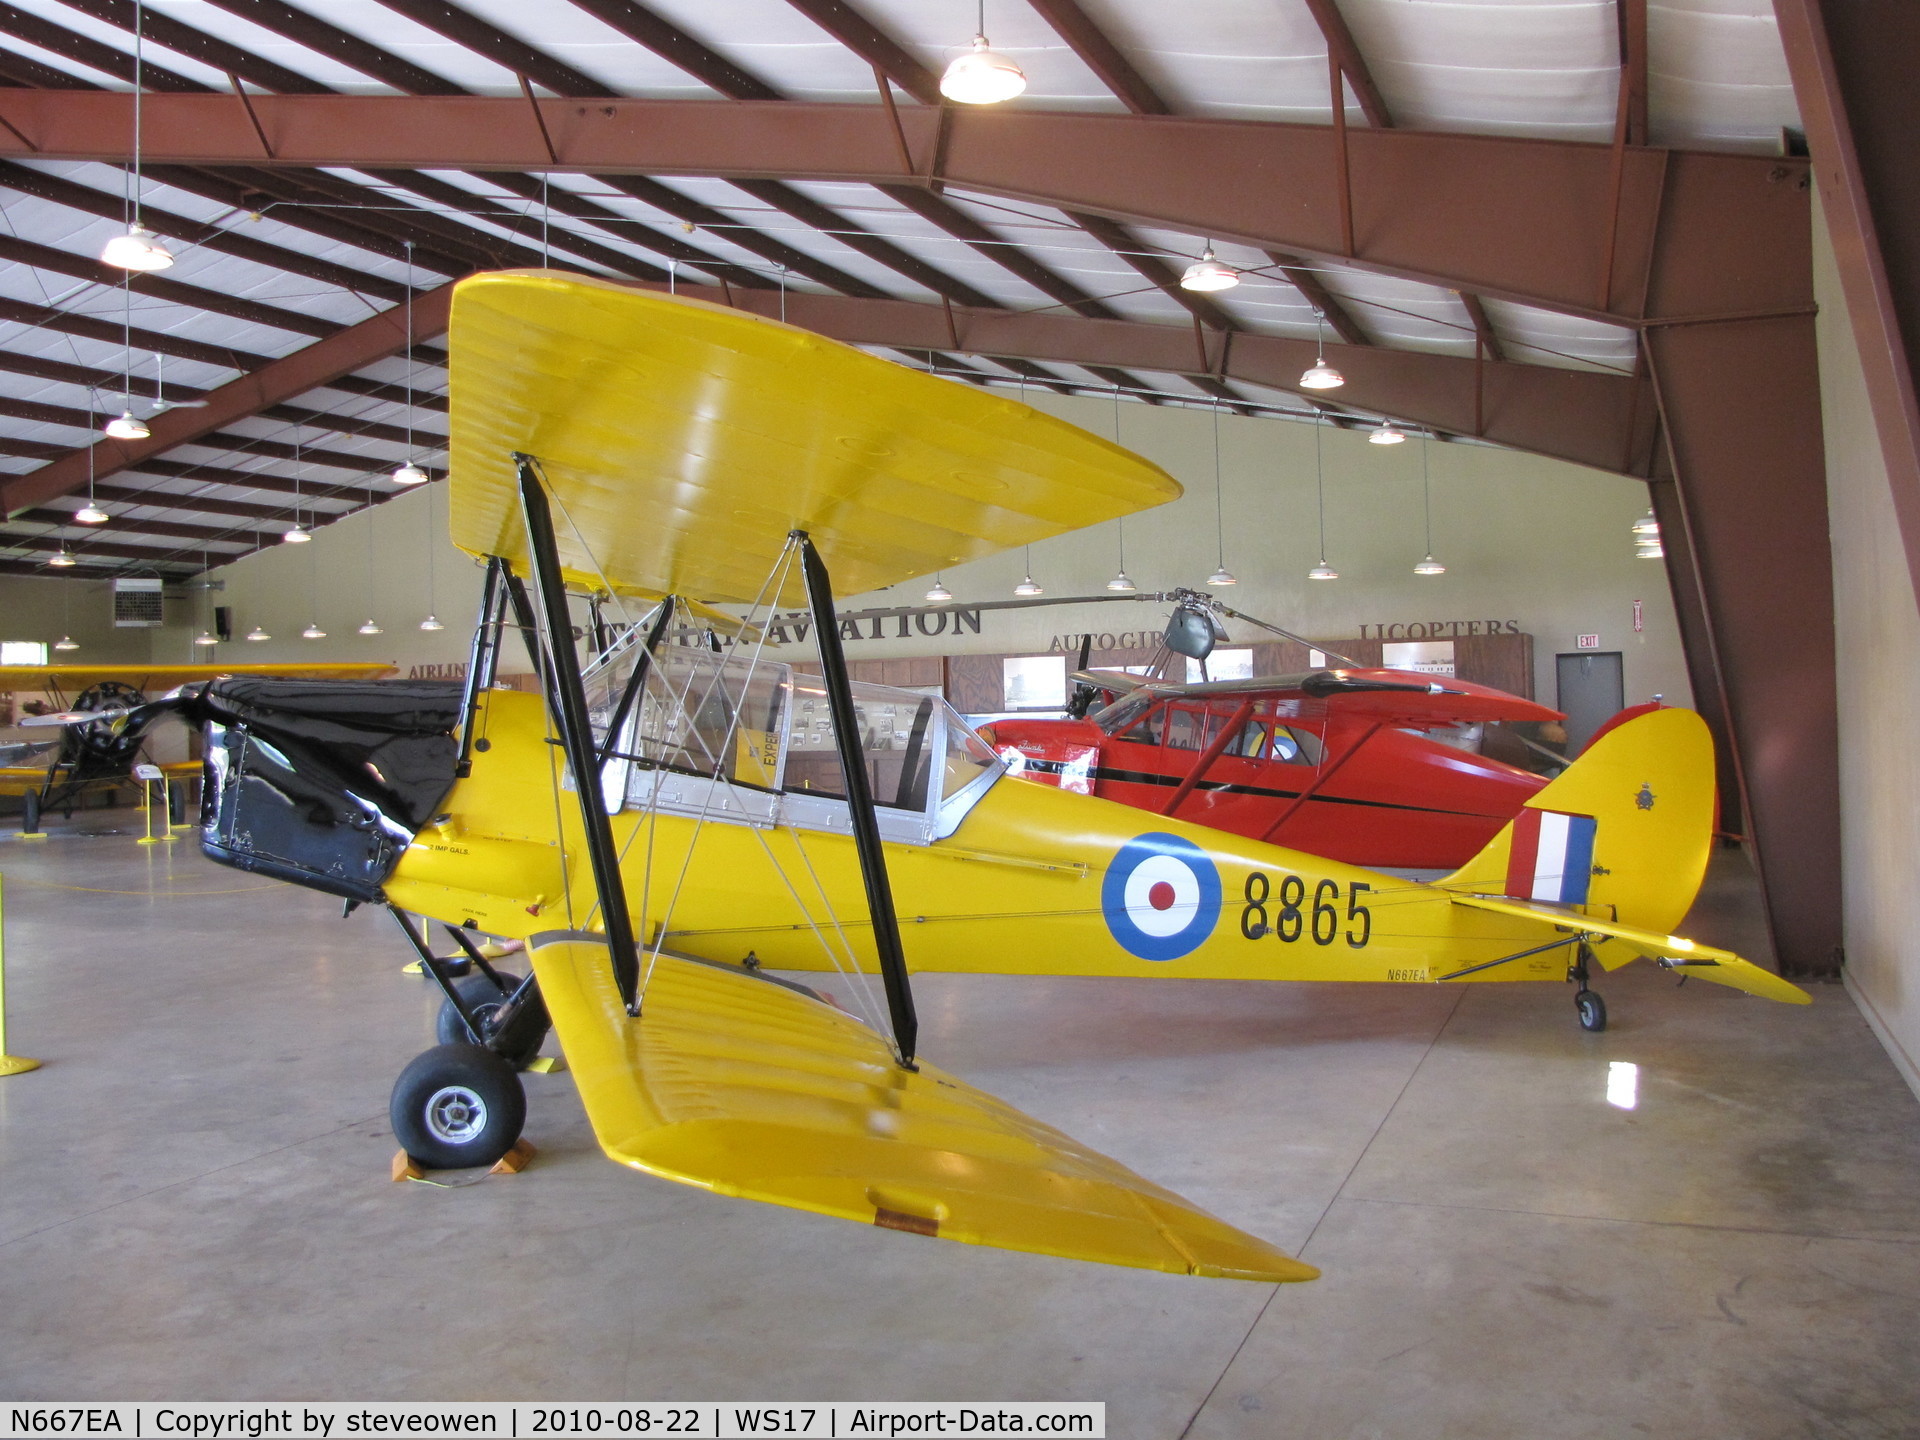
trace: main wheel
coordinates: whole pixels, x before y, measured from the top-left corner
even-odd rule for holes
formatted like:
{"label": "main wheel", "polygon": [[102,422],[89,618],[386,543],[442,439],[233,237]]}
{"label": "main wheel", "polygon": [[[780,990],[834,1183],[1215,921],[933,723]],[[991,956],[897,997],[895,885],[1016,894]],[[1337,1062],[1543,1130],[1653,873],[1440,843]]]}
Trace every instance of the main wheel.
{"label": "main wheel", "polygon": [[1579,1023],[1584,1030],[1595,1033],[1605,1031],[1607,1024],[1607,1013],[1605,1004],[1600,994],[1583,988],[1576,995],[1575,1000]]}
{"label": "main wheel", "polygon": [[405,1153],[425,1167],[443,1169],[489,1166],[503,1157],[519,1137],[525,1120],[525,1098],[517,1075],[506,1061],[483,1047],[467,1044],[443,1044],[418,1055],[397,1078],[390,1098],[390,1123]]}
{"label": "main wheel", "polygon": [[[506,1000],[522,982],[509,972],[497,971],[507,989],[501,990],[484,974],[476,973],[457,981],[454,988],[480,1025],[482,1042],[492,1039],[497,1017]],[[436,1022],[436,1039],[443,1044],[473,1043],[466,1024],[452,1002],[443,1000]],[[549,1026],[543,1002],[537,993],[531,999],[540,1023],[532,1032],[534,1038],[518,1053],[505,1057],[515,1070],[522,1070],[536,1056]]]}

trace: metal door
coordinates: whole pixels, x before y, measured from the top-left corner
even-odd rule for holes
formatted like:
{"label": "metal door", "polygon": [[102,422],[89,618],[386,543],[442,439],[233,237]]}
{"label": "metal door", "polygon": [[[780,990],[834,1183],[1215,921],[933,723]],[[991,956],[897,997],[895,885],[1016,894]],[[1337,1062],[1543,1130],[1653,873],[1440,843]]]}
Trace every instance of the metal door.
{"label": "metal door", "polygon": [[1557,655],[1557,708],[1566,713],[1567,754],[1570,758],[1578,755],[1597,728],[1624,707],[1623,662],[1622,652],[1584,652]]}

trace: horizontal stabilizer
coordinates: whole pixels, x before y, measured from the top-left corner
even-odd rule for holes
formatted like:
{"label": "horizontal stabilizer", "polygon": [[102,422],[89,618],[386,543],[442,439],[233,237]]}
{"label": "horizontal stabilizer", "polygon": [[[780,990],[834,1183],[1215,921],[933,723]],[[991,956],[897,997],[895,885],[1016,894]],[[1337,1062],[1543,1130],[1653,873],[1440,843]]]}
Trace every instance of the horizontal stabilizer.
{"label": "horizontal stabilizer", "polygon": [[[1551,904],[1502,898],[1455,894],[1454,904],[1495,913],[1542,920],[1568,929],[1623,942],[1626,947],[1668,969],[1776,1001],[1793,1004],[1811,1004],[1811,998],[1802,989],[1734,953],[1681,938],[1604,920]],[[1611,958],[1604,947],[1595,953],[1609,969],[1625,962]]]}
{"label": "horizontal stabilizer", "polygon": [[1312,1280],[1319,1272],[924,1061],[915,1073],[900,1068],[882,1036],[808,992],[743,970],[665,954],[651,965],[641,1018],[628,1016],[617,991],[604,938],[577,931],[535,936],[529,950],[540,987],[598,1140],[611,1159],[658,1176],[719,1192],[950,1240],[1170,1272],[1274,1282]]}

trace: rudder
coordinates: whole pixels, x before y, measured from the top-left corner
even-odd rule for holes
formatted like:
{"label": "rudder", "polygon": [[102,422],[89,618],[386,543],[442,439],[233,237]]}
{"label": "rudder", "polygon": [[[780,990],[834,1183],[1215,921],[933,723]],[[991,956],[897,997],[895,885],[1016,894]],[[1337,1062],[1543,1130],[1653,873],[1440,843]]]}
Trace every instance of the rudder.
{"label": "rudder", "polygon": [[1672,932],[1691,907],[1704,876],[1712,839],[1716,784],[1713,744],[1704,721],[1692,710],[1669,708],[1639,716],[1602,735],[1558,777],[1527,801],[1526,808],[1465,867],[1438,883],[1443,888],[1586,906],[1594,913],[1652,931]]}

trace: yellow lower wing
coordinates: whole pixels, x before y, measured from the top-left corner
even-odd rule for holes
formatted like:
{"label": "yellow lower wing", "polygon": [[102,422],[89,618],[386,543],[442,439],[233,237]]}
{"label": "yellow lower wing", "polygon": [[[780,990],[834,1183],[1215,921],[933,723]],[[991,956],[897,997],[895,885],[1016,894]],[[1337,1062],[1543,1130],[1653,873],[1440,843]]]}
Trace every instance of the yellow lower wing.
{"label": "yellow lower wing", "polygon": [[958,1241],[1164,1271],[1275,1282],[1313,1280],[1319,1271],[1234,1228],[985,1093],[922,1062],[917,1074],[903,1071],[877,1033],[800,989],[727,967],[665,954],[652,967],[640,1019],[629,1018],[619,998],[603,938],[576,931],[537,936],[529,947],[533,968],[596,1136],[610,1158],[653,1175],[729,1194]]}
{"label": "yellow lower wing", "polygon": [[[1811,997],[1798,987],[1734,953],[1681,938],[1600,919],[1549,904],[1494,897],[1454,895],[1454,904],[1496,913],[1545,920],[1568,929],[1606,936],[1624,943],[1627,948],[1680,973],[1784,1003],[1811,1004]],[[1609,958],[1604,950],[1597,953],[1605,964]]]}

